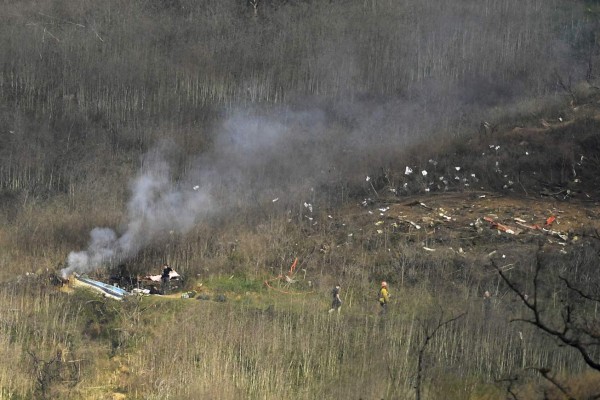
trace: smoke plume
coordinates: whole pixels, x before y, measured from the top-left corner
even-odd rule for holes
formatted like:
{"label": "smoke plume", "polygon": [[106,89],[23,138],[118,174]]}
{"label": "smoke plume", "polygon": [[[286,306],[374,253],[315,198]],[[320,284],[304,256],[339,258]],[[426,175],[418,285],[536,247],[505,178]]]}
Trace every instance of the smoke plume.
{"label": "smoke plume", "polygon": [[186,233],[192,228],[200,217],[209,213],[213,205],[210,194],[198,186],[191,187],[172,180],[169,163],[165,160],[162,147],[147,154],[142,162],[144,166],[131,185],[131,197],[127,205],[127,222],[123,233],[119,234],[113,229],[105,227],[94,228],[90,233],[90,240],[87,250],[70,253],[67,258],[67,267],[60,272],[65,278],[73,273],[86,273],[102,266],[116,265],[133,257],[147,245],[164,239],[173,233]]}

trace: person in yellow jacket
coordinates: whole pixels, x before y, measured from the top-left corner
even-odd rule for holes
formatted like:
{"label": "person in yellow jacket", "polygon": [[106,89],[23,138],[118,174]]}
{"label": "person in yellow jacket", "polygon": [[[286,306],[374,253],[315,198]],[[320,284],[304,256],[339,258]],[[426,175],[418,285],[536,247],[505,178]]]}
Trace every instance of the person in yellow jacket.
{"label": "person in yellow jacket", "polygon": [[389,293],[388,286],[387,282],[383,281],[382,283],[381,281],[381,288],[379,292],[379,302],[381,307],[381,311],[380,314],[385,314],[387,311],[387,306],[389,302]]}

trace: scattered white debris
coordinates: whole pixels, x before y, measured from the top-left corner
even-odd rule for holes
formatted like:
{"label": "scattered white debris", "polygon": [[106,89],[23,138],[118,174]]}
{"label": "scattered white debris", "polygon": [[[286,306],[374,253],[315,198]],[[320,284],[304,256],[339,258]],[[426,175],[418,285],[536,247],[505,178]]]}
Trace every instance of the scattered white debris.
{"label": "scattered white debris", "polygon": [[379,234],[382,234],[383,232],[383,230],[377,230],[378,235]]}
{"label": "scattered white debris", "polygon": [[424,246],[423,249],[427,251],[433,252],[436,250],[428,247],[426,247]]}
{"label": "scattered white debris", "polygon": [[461,167],[455,167],[456,172],[457,171],[460,171]]}
{"label": "scattered white debris", "polygon": [[439,213],[439,216],[447,220],[447,221],[451,221],[452,219],[451,217],[442,213]]}
{"label": "scattered white debris", "polygon": [[525,155],[529,155],[529,152],[527,151],[526,150]]}
{"label": "scattered white debris", "polygon": [[409,175],[413,173],[413,169],[407,166],[406,165],[405,174],[405,175]]}
{"label": "scattered white debris", "polygon": [[308,203],[305,202],[304,205],[304,207],[308,209],[311,213],[313,212],[313,208],[312,204]]}
{"label": "scattered white debris", "polygon": [[374,224],[377,226],[381,225],[385,222],[384,221],[380,221],[382,220],[378,221]]}
{"label": "scattered white debris", "polygon": [[328,215],[329,220],[330,219],[332,219],[334,218],[330,215]]}
{"label": "scattered white debris", "polygon": [[426,170],[422,170],[421,173],[423,176],[427,176],[427,174],[428,174]]}
{"label": "scattered white debris", "polygon": [[370,181],[370,177],[368,175],[366,178],[367,183],[368,182]]}
{"label": "scattered white debris", "polygon": [[194,192],[195,191],[199,190],[200,186],[198,185],[197,185],[193,187]]}
{"label": "scattered white debris", "polygon": [[415,227],[417,229],[421,229],[421,226],[411,221],[408,222]]}
{"label": "scattered white debris", "polygon": [[379,208],[379,211],[384,212],[388,211],[390,208],[391,207],[386,207],[384,208]]}
{"label": "scattered white debris", "polygon": [[277,202],[279,199],[280,198],[276,198],[272,200],[273,203]]}

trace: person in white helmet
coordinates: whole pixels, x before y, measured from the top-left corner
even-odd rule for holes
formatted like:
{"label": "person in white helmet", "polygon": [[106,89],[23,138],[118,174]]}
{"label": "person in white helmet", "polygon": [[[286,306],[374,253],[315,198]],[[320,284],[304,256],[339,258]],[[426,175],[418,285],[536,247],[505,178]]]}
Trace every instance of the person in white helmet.
{"label": "person in white helmet", "polygon": [[341,288],[339,284],[332,289],[332,303],[331,308],[328,313],[332,313],[337,310],[338,314],[341,310],[341,308],[342,302],[340,296],[340,292]]}
{"label": "person in white helmet", "polygon": [[381,281],[381,288],[379,292],[379,301],[381,308],[380,314],[382,315],[387,313],[387,306],[389,302],[389,291],[387,282],[383,281],[382,283]]}

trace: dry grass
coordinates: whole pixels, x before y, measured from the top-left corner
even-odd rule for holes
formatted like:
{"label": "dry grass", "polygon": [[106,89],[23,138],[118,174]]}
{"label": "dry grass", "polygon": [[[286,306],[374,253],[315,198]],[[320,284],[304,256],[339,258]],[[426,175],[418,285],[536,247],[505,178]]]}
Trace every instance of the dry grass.
{"label": "dry grass", "polygon": [[[538,390],[540,379],[527,368],[549,365],[578,391],[595,376],[576,375],[585,369],[575,353],[560,349],[529,326],[508,321],[524,312],[511,297],[498,293],[490,320],[484,320],[480,292],[499,283],[483,267],[489,246],[498,246],[510,258],[523,256],[522,280],[527,278],[527,243],[518,248],[493,232],[479,234],[480,243],[467,249],[460,231],[444,230],[441,244],[431,234],[384,226],[385,234],[377,234],[379,216],[373,217],[359,204],[338,210],[336,222],[314,225],[272,215],[255,227],[236,226],[233,232],[227,220],[220,227],[200,226],[177,244],[149,249],[134,262],[147,265],[158,254],[166,254],[188,279],[188,289],[200,289],[210,300],[146,298],[119,303],[76,292],[68,295],[48,286],[43,267],[31,276],[21,274],[25,259],[37,266],[44,257],[61,259],[61,252],[32,253],[30,244],[17,246],[8,229],[3,235],[6,261],[20,277],[3,284],[0,302],[7,311],[0,326],[4,357],[17,357],[19,364],[0,368],[0,380],[4,398],[19,398],[34,395],[70,399],[101,399],[115,392],[133,399],[162,398],[192,399],[199,397],[240,398],[333,398],[413,398],[417,353],[425,334],[442,317],[446,318],[466,312],[466,316],[439,331],[425,350],[424,393],[428,398],[469,399],[504,399],[506,389],[495,380],[523,373],[531,382],[518,387],[523,393]],[[378,318],[374,281],[385,279],[392,283],[393,305],[387,319]],[[50,206],[37,216],[41,231],[53,233],[53,221],[66,220],[81,224],[79,230],[86,233],[86,225]],[[285,288],[275,281],[274,287],[294,294],[264,289],[263,281],[287,272],[295,256],[300,256],[293,287]],[[452,195],[445,206],[464,227],[472,220],[472,208],[461,210],[462,196]],[[387,212],[420,221],[436,210],[395,204]],[[328,315],[330,286],[341,281],[344,304],[340,315]],[[482,210],[490,207],[500,216],[516,206],[515,200],[483,201]],[[586,213],[563,208],[563,224],[586,218]],[[544,216],[544,205],[529,201],[529,211]],[[97,214],[85,222],[94,225],[110,217]],[[442,205],[442,196],[426,202],[434,208]],[[423,252],[423,244],[439,247],[436,252]],[[224,303],[212,301],[221,293],[229,300]],[[588,253],[584,265],[593,264],[595,259]],[[470,252],[460,255],[454,250],[462,246]],[[23,213],[36,222],[36,214]],[[43,367],[49,363],[57,369]]]}
{"label": "dry grass", "polygon": [[[530,328],[508,325],[500,309],[489,322],[482,321],[481,304],[473,299],[447,299],[442,307],[421,286],[395,292],[391,311],[386,318],[377,317],[374,300],[362,298],[362,289],[349,283],[344,286],[344,306],[340,315],[328,315],[329,297],[325,290],[299,296],[261,290],[242,293],[231,290],[224,292],[229,300],[224,303],[194,299],[146,298],[119,303],[77,291],[67,295],[45,285],[38,279],[32,278],[31,282],[2,288],[2,303],[8,311],[2,322],[3,354],[21,360],[17,365],[0,369],[3,393],[13,393],[16,398],[34,393],[61,398],[101,399],[108,393],[122,393],[133,399],[191,399],[200,397],[239,398],[332,398],[340,395],[346,398],[412,398],[416,364],[416,352],[422,342],[425,329],[431,329],[442,309],[450,316],[448,306],[468,312],[464,318],[440,331],[426,350],[425,391],[431,399],[444,392],[448,399],[503,398],[501,389],[492,385],[493,380],[515,373],[523,366],[548,364],[573,372],[578,357],[566,351],[553,349]],[[36,366],[28,352],[45,362],[53,360],[58,351],[62,355],[56,360],[57,376],[46,372],[48,383],[43,392],[31,377],[32,371],[44,375],[40,365]]]}
{"label": "dry grass", "polygon": [[[19,358],[17,368],[0,368],[3,396],[10,398],[34,395],[70,399],[101,399],[112,393],[121,393],[132,399],[161,398],[193,399],[199,397],[240,398],[330,398],[342,395],[346,398],[413,398],[417,353],[426,332],[442,317],[447,318],[466,312],[466,316],[439,331],[425,350],[424,395],[437,399],[442,393],[449,399],[504,399],[505,389],[494,381],[527,371],[529,367],[550,366],[568,382],[574,374],[573,391],[581,387],[577,373],[585,370],[576,353],[560,349],[529,326],[508,321],[523,312],[511,297],[497,295],[490,320],[483,319],[481,288],[498,285],[495,278],[481,268],[486,259],[474,253],[461,256],[448,248],[463,246],[461,236],[446,231],[436,253],[423,252],[422,244],[435,245],[434,238],[421,232],[408,233],[387,227],[385,235],[377,233],[372,217],[358,205],[339,211],[345,225],[319,226],[288,222],[288,217],[272,217],[256,227],[237,226],[234,235],[227,224],[218,228],[200,227],[174,247],[151,249],[159,254],[164,250],[188,279],[187,288],[200,290],[210,300],[146,298],[120,303],[77,292],[66,294],[47,286],[45,271],[23,276],[2,285],[0,303],[8,311],[1,324],[4,356]],[[378,318],[374,281],[385,278],[392,283],[392,310],[386,319]],[[295,254],[300,258],[294,285],[286,289],[281,282],[273,282],[274,287],[294,294],[265,289],[262,281],[287,272]],[[489,245],[500,246],[509,258],[524,255],[528,247],[514,248],[494,236],[479,235],[481,251],[487,253]],[[330,286],[341,281],[344,304],[340,315],[328,315]],[[14,250],[5,253],[6,260],[31,260],[33,266],[44,254],[29,254],[30,248],[5,244]],[[412,220],[426,216],[430,209],[392,206],[388,212],[414,213]],[[500,216],[510,205],[500,201],[493,209]],[[144,263],[154,257],[149,250],[135,262]],[[519,388],[523,393],[538,388],[531,383]],[[566,212],[560,217],[576,219],[579,213]],[[531,372],[524,374],[535,383],[540,378]],[[229,300],[224,303],[212,301],[220,294]],[[43,388],[35,374],[48,380]],[[528,269],[525,264],[521,275],[525,280]],[[428,205],[437,207],[440,196]],[[465,225],[473,217],[466,211]],[[449,196],[458,205],[460,196]],[[49,362],[57,369],[43,368]]]}

